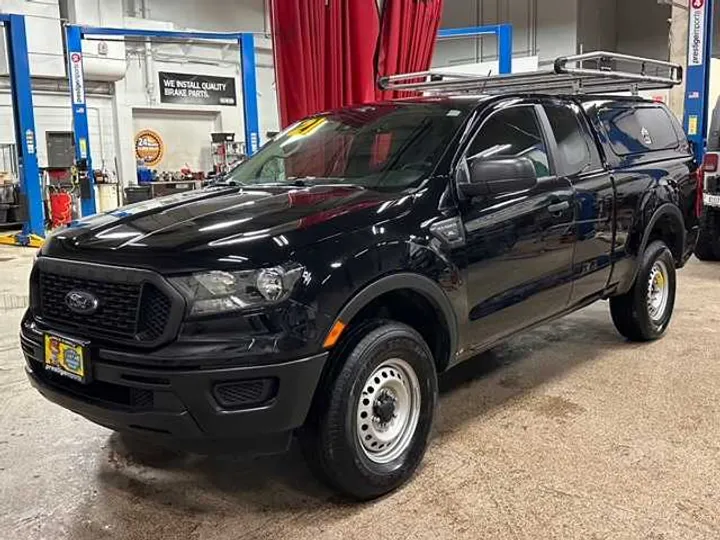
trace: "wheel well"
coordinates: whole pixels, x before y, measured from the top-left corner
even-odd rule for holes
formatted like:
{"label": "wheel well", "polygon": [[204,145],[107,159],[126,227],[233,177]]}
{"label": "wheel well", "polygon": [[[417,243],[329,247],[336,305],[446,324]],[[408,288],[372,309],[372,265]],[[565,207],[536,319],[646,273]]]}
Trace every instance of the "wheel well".
{"label": "wheel well", "polygon": [[424,295],[411,289],[398,289],[383,294],[374,299],[364,307],[349,321],[348,326],[352,327],[366,320],[378,318],[391,319],[405,324],[416,330],[424,339],[433,353],[438,371],[443,371],[449,363],[451,343],[450,332],[440,310],[435,307]]}
{"label": "wheel well", "polygon": [[683,226],[676,217],[671,214],[666,213],[654,224],[649,236],[646,247],[652,242],[656,240],[661,240],[667,245],[677,262],[681,261],[683,255],[684,245],[684,231]]}

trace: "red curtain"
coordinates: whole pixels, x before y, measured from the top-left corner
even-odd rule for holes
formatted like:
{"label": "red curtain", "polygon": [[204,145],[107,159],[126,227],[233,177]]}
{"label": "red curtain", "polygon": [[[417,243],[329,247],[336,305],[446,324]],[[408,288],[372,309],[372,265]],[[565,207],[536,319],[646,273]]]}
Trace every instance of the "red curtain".
{"label": "red curtain", "polygon": [[441,17],[443,0],[383,0],[382,15],[378,11],[377,0],[269,0],[273,27],[273,42],[281,122],[284,127],[310,114],[347,105],[365,103],[397,97],[397,93],[376,91],[377,76],[427,70],[430,64]]}
{"label": "red curtain", "polygon": [[[381,18],[381,31],[377,54],[377,72],[380,76],[415,72],[428,70],[431,63],[442,14],[443,0],[384,0]],[[380,100],[398,97],[401,93],[377,90],[376,97]]]}
{"label": "red curtain", "polygon": [[286,126],[310,114],[351,104],[364,103],[374,100],[374,61],[377,38],[379,31],[379,15],[376,0],[271,0],[275,62],[280,108],[281,124]]}

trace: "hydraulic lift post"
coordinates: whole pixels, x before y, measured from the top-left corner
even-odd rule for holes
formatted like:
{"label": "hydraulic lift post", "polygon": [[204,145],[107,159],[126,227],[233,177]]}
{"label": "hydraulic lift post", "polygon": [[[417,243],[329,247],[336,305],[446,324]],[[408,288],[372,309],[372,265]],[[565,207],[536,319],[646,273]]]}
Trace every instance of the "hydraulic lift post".
{"label": "hydraulic lift post", "polygon": [[80,179],[80,199],[82,217],[89,216],[96,213],[96,205],[94,188],[95,182],[89,143],[89,132],[83,68],[82,37],[80,27],[70,25],[66,26],[66,39],[68,70],[72,109],[74,145],[75,149],[75,161]]}
{"label": "hydraulic lift post", "polygon": [[689,12],[689,24],[688,59],[686,75],[686,87],[683,125],[690,141],[693,145],[696,158],[698,163],[702,163],[706,148],[706,144],[709,125],[709,99],[710,73],[713,45],[713,0],[688,0]]}
{"label": "hydraulic lift post", "polygon": [[0,22],[4,26],[8,55],[8,64],[10,75],[16,145],[18,160],[18,170],[20,193],[20,203],[24,219],[22,233],[0,236],[0,244],[37,247],[42,246],[42,238],[45,233],[43,200],[37,155],[37,141],[34,116],[31,79],[25,22],[24,16],[12,14],[0,14]]}

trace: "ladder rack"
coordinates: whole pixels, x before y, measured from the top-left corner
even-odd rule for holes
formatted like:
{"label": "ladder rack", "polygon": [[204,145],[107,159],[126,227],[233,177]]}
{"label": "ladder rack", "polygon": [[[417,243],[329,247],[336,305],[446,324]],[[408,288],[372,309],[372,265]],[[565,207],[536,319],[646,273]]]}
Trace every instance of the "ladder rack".
{"label": "ladder rack", "polygon": [[555,59],[553,69],[506,75],[488,75],[448,73],[437,70],[380,77],[379,85],[383,90],[404,91],[416,91],[434,94],[498,94],[513,93],[568,94],[586,93],[593,94],[630,92],[635,95],[642,90],[654,90],[671,88],[682,83],[684,70],[679,64],[609,52],[599,51]]}

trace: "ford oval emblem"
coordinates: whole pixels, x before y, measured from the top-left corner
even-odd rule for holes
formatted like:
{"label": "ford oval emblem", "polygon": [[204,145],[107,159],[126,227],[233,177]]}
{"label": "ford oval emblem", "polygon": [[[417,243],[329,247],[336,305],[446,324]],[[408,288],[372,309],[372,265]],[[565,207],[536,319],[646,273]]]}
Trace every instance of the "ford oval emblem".
{"label": "ford oval emblem", "polygon": [[65,303],[72,312],[83,315],[89,315],[95,312],[99,306],[99,302],[98,298],[89,292],[77,290],[71,290],[65,297]]}

